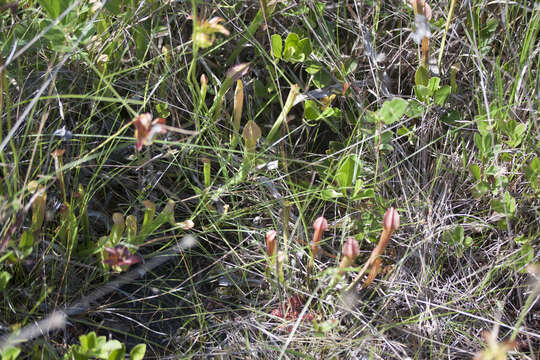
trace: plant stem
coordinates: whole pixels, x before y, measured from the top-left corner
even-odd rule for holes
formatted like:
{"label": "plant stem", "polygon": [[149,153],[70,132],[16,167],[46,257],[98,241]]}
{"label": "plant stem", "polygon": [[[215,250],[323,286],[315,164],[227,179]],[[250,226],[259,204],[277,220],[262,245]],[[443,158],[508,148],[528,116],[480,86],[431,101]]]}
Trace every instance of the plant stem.
{"label": "plant stem", "polygon": [[453,14],[456,3],[456,0],[452,0],[451,2],[449,11],[445,26],[445,30],[443,34],[443,39],[442,37],[437,64],[437,65],[440,70],[446,39],[449,27]]}

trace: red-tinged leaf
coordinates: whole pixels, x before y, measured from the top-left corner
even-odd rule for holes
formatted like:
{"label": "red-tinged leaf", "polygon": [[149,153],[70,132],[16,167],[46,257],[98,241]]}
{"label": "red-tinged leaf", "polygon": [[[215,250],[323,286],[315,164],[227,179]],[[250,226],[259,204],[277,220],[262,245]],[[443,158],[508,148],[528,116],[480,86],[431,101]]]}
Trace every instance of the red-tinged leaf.
{"label": "red-tinged leaf", "polygon": [[134,264],[139,263],[143,260],[139,256],[133,255],[131,253],[127,247],[119,245],[113,248],[105,247],[105,251],[110,255],[105,259],[104,258],[103,263],[114,267],[128,267]]}
{"label": "red-tinged leaf", "polygon": [[[297,295],[292,295],[283,305],[283,306],[272,310],[270,314],[288,321],[292,321],[297,320],[304,306],[304,302],[301,296]],[[302,321],[310,321],[314,319],[314,314],[310,312],[303,315],[302,317]],[[285,311],[285,313],[282,312]]]}

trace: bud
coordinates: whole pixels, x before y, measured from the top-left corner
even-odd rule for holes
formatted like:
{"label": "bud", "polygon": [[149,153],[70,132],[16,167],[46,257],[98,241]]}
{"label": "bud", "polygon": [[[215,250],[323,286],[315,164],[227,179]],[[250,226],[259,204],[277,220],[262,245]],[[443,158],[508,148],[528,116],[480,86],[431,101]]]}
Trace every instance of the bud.
{"label": "bud", "polygon": [[51,154],[54,159],[55,169],[58,183],[64,202],[65,202],[67,198],[66,191],[62,168],[63,166],[63,156],[65,152],[65,149],[56,149],[56,150],[51,153]]}
{"label": "bud", "polygon": [[256,144],[258,140],[262,135],[261,129],[253,120],[249,120],[244,127],[242,134],[244,140],[248,151],[253,152],[255,151]]}
{"label": "bud", "polygon": [[193,228],[194,226],[194,222],[191,220],[189,219],[182,222],[177,223],[178,226],[183,230],[189,230]]}
{"label": "bud", "polygon": [[313,226],[314,230],[317,231],[327,231],[328,229],[328,224],[326,219],[322,216],[320,216],[314,221]]}
{"label": "bud", "polygon": [[201,104],[204,103],[206,96],[208,85],[208,79],[206,75],[204,74],[203,73],[200,77],[200,100]]}
{"label": "bud", "polygon": [[349,237],[343,246],[343,257],[339,265],[338,274],[343,275],[344,273],[344,269],[350,266],[354,263],[354,259],[359,255],[359,245],[357,241],[353,237]]}
{"label": "bud", "polygon": [[171,64],[171,49],[169,45],[163,45],[161,50],[164,57],[165,63],[169,65]]}
{"label": "bud", "polygon": [[313,224],[314,232],[312,242],[312,253],[314,257],[318,252],[319,250],[319,243],[322,237],[323,232],[328,230],[328,224],[326,219],[322,216],[320,216],[315,220]]}
{"label": "bud", "polygon": [[226,79],[228,80],[235,81],[239,79],[243,76],[247,74],[249,70],[250,65],[249,61],[245,63],[241,63],[233,66],[227,71],[226,75]]}
{"label": "bud", "polygon": [[276,247],[276,237],[277,233],[275,230],[271,230],[266,233],[266,243],[267,253],[269,257],[273,257],[275,255]]}
{"label": "bud", "polygon": [[28,191],[33,192],[38,191],[31,206],[32,210],[31,232],[35,233],[42,227],[45,217],[47,194],[44,186],[39,186],[37,181],[30,181],[28,185]]}
{"label": "bud", "polygon": [[105,71],[105,67],[109,61],[109,56],[106,54],[102,54],[100,55],[99,55],[95,62],[96,62],[99,70],[103,72]]}
{"label": "bud", "polygon": [[208,79],[206,75],[204,74],[203,73],[200,77],[201,89],[202,87],[206,88],[208,84]]}
{"label": "bud", "polygon": [[244,89],[243,85],[242,80],[238,79],[237,84],[235,91],[234,97],[233,116],[233,124],[235,132],[239,132],[243,108],[244,96]]}
{"label": "bud", "polygon": [[383,226],[386,231],[392,232],[399,228],[400,222],[399,215],[397,211],[392,207],[390,207],[385,213],[383,219]]}
{"label": "bud", "polygon": [[357,240],[352,237],[349,237],[346,241],[343,247],[343,256],[346,257],[351,258],[349,259],[354,260],[359,254],[359,245]]}

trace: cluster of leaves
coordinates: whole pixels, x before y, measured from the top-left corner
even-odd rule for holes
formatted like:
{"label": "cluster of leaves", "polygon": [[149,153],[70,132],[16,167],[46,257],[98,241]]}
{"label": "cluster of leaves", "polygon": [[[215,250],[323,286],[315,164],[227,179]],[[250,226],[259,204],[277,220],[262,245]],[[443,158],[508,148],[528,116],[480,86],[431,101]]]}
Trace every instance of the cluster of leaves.
{"label": "cluster of leaves", "polygon": [[91,253],[99,253],[101,257],[101,263],[106,267],[111,266],[112,270],[117,272],[124,271],[131,265],[140,262],[141,259],[132,255],[129,249],[135,252],[145,239],[152,234],[165,223],[176,225],[174,218],[174,201],[169,201],[162,211],[156,217],[156,205],[147,200],[142,203],[145,207],[144,216],[142,226],[138,232],[137,223],[135,216],[130,215],[125,218],[121,213],[114,213],[112,217],[113,224],[109,235],[101,237],[96,247],[87,250]]}
{"label": "cluster of leaves", "polygon": [[[117,360],[126,359],[126,348],[124,344],[117,340],[106,340],[106,336],[97,336],[95,332],[91,332],[85,335],[80,335],[79,340],[80,344],[74,344],[69,347],[63,357],[64,360],[87,360],[92,359]],[[143,360],[146,352],[146,344],[142,343],[133,347],[129,354],[129,359],[136,360]],[[1,360],[14,360],[18,358],[21,352],[20,348],[14,347],[9,347],[0,352]],[[36,359],[40,354],[40,349],[35,349],[35,353]]]}

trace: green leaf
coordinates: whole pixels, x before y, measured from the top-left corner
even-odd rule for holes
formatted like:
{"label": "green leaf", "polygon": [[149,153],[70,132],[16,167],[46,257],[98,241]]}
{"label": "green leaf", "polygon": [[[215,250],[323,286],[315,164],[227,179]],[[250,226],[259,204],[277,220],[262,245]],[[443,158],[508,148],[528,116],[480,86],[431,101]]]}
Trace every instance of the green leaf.
{"label": "green leaf", "polygon": [[386,124],[388,125],[392,124],[400,119],[405,112],[408,106],[408,102],[406,100],[399,98],[395,98],[390,101],[386,101],[383,105],[378,111],[380,119]]}
{"label": "green leaf", "polygon": [[449,230],[444,232],[442,237],[443,241],[452,246],[452,250],[455,255],[459,258],[463,255],[464,249],[472,244],[472,240],[469,236],[470,241],[466,245],[465,243],[464,230],[463,226],[459,225],[452,230]]}
{"label": "green leaf", "polygon": [[418,85],[428,86],[429,77],[429,73],[427,69],[423,66],[420,66],[415,73],[415,84]]}
{"label": "green leaf", "polygon": [[283,59],[286,61],[292,61],[290,62],[296,61],[297,57],[297,56],[294,55],[298,52],[298,47],[299,37],[297,33],[291,32],[287,37],[285,41],[285,44],[283,54]]}
{"label": "green leaf", "polygon": [[349,58],[349,59],[345,61],[344,70],[345,75],[352,74],[355,72],[358,67],[358,60],[357,60],[354,58]]}
{"label": "green leaf", "polygon": [[424,105],[421,103],[415,100],[411,100],[408,102],[408,106],[405,115],[410,118],[418,118],[422,116],[425,109]]}
{"label": "green leaf", "polygon": [[317,74],[322,68],[322,66],[318,64],[312,63],[314,64],[309,64],[305,70],[308,74],[313,75]]}
{"label": "green leaf", "polygon": [[311,121],[319,119],[320,115],[319,107],[317,103],[315,101],[311,100],[306,100],[305,102],[304,113],[304,117],[307,121]]}
{"label": "green leaf", "polygon": [[259,80],[255,80],[254,84],[254,88],[255,94],[258,98],[263,98],[263,99],[267,97],[269,93],[268,90],[263,81]]}
{"label": "green leaf", "polygon": [[281,59],[282,55],[283,45],[281,36],[278,34],[273,34],[271,37],[271,42],[272,54],[274,58],[278,60]]}
{"label": "green leaf", "polygon": [[113,350],[110,352],[107,358],[107,360],[123,360],[125,357],[125,347],[122,343],[122,348]]}
{"label": "green leaf", "polygon": [[97,341],[97,337],[95,332],[91,332],[87,334],[79,336],[79,341],[81,345],[82,350],[86,350],[93,349],[96,345]]}
{"label": "green leaf", "polygon": [[397,135],[401,137],[402,136],[408,136],[412,131],[408,128],[404,126],[402,127],[400,127],[397,131]]}
{"label": "green leaf", "polygon": [[29,230],[25,230],[27,231],[24,231],[19,242],[19,249],[21,250],[23,258],[29,256],[32,252],[34,240],[34,236]]}
{"label": "green leaf", "polygon": [[102,352],[109,353],[116,350],[122,349],[126,346],[117,340],[109,340],[111,341],[107,341],[99,347]]}
{"label": "green leaf", "polygon": [[122,0],[110,0],[105,3],[104,7],[114,15],[120,15],[121,7],[124,1]]}
{"label": "green leaf", "polygon": [[143,360],[146,350],[146,344],[142,343],[137,345],[131,350],[130,355],[131,360]]}
{"label": "green leaf", "polygon": [[311,42],[309,38],[304,38],[299,41],[298,46],[299,50],[302,55],[302,62],[310,56],[312,52],[312,47]]}
{"label": "green leaf", "polygon": [[314,324],[314,329],[318,336],[323,336],[339,326],[339,321],[336,319],[330,319],[317,324],[316,320],[312,323]]}
{"label": "green leaf", "polygon": [[[354,201],[355,200],[370,199],[374,199],[375,197],[375,193],[373,189],[358,189],[355,183],[355,190],[353,194]],[[357,180],[357,184],[360,184],[361,182]]]}
{"label": "green leaf", "polygon": [[516,201],[514,197],[512,197],[510,193],[507,191],[506,191],[503,196],[503,200],[505,204],[507,211],[508,214],[510,215],[514,215],[516,211],[517,207]]}
{"label": "green leaf", "polygon": [[448,124],[454,124],[459,120],[461,119],[461,115],[459,111],[455,110],[452,110],[448,112],[441,116],[441,121]]}
{"label": "green leaf", "polygon": [[0,272],[0,291],[4,290],[12,276],[11,274],[5,271],[1,271],[3,272]]}
{"label": "green leaf", "polygon": [[469,169],[472,175],[476,180],[480,180],[481,178],[481,170],[479,166],[475,164],[471,164],[473,165],[470,165]]}
{"label": "green leaf", "polygon": [[[325,119],[335,116],[339,116],[341,113],[339,109],[328,106],[323,111],[322,110],[321,117]],[[330,126],[332,125],[330,124],[329,124]],[[336,130],[335,128],[334,130]]]}
{"label": "green leaf", "polygon": [[[50,19],[53,20],[60,16],[75,0],[38,0],[39,5],[44,9]],[[76,7],[70,14],[70,15],[65,17],[62,21],[63,24],[66,24],[72,19],[71,14],[78,9]]]}
{"label": "green leaf", "polygon": [[526,124],[521,123],[516,125],[515,126],[510,134],[508,134],[510,138],[506,143],[511,147],[517,147],[522,142],[524,133],[526,132],[527,128]]}
{"label": "green leaf", "polygon": [[162,118],[166,118],[170,116],[171,114],[168,107],[168,103],[157,103],[155,107],[156,108],[157,116]]}
{"label": "green leaf", "polygon": [[508,217],[513,216],[516,210],[516,201],[507,190],[503,195],[502,199],[493,199],[491,202],[491,206],[493,210]]}
{"label": "green leaf", "polygon": [[412,145],[414,145],[416,137],[415,133],[416,127],[414,127],[411,129],[408,128],[404,126],[402,127],[401,127],[397,130],[397,134],[400,138],[401,137],[403,136],[408,138],[408,142]]}
{"label": "green leaf", "polygon": [[482,135],[478,133],[474,133],[474,142],[482,156],[486,157],[493,153],[493,146],[492,139],[490,134]]}
{"label": "green leaf", "polygon": [[464,230],[463,226],[459,225],[452,230],[448,230],[443,233],[442,237],[443,241],[450,245],[454,246],[456,245],[460,245],[463,243],[464,237]]}
{"label": "green leaf", "polygon": [[453,230],[452,235],[453,239],[455,244],[462,244],[464,239],[464,230],[463,226],[459,225]]}
{"label": "green leaf", "polygon": [[148,32],[143,25],[138,25],[133,27],[134,33],[133,35],[135,40],[135,53],[136,57],[139,61],[143,61],[147,50],[149,41],[149,37]]}
{"label": "green leaf", "polygon": [[426,102],[429,100],[432,94],[430,90],[427,86],[421,85],[417,85],[414,87],[414,91],[419,101]]}
{"label": "green leaf", "polygon": [[492,136],[488,134],[488,135],[483,136],[482,139],[484,151],[484,153],[487,155],[485,156],[489,156],[495,152],[499,152],[496,150],[496,146],[494,146]]}
{"label": "green leaf", "polygon": [[381,151],[384,151],[393,152],[394,150],[393,146],[388,143],[381,143],[379,147],[380,152]]}
{"label": "green leaf", "polygon": [[342,161],[337,172],[336,179],[338,183],[343,190],[343,191],[347,188],[352,186],[353,180],[354,175],[356,166],[355,155],[349,155]]}
{"label": "green leaf", "polygon": [[392,140],[393,136],[393,133],[390,131],[384,131],[380,136],[380,140],[382,144],[390,144]]}
{"label": "green leaf", "polygon": [[477,199],[481,198],[483,196],[489,192],[490,188],[488,183],[484,181],[482,181],[480,182],[474,186],[473,191],[473,196]]}
{"label": "green leaf", "polygon": [[321,195],[324,201],[329,201],[336,198],[342,197],[344,195],[340,192],[339,192],[332,188],[328,188],[330,189],[326,189],[321,192]]}
{"label": "green leaf", "polygon": [[298,34],[292,32],[286,37],[283,53],[283,60],[291,62],[304,62],[309,55],[310,55],[312,51],[312,47],[309,38],[300,39]]}
{"label": "green leaf", "polygon": [[440,79],[439,77],[433,77],[431,78],[430,78],[427,86],[431,91],[432,95],[433,94],[439,89]]}
{"label": "green leaf", "polygon": [[537,174],[540,174],[540,159],[537,157],[536,157],[532,159],[529,165],[530,170],[533,172]]}
{"label": "green leaf", "polygon": [[437,105],[443,106],[451,92],[451,87],[447,85],[445,85],[435,92],[434,96],[434,100]]}
{"label": "green leaf", "polygon": [[16,360],[19,355],[21,351],[18,347],[9,346],[5,348],[0,352],[0,356],[2,360]]}
{"label": "green leaf", "polygon": [[490,134],[493,127],[493,126],[485,115],[480,115],[482,116],[476,116],[474,120],[475,120],[478,130],[482,136],[484,136]]}
{"label": "green leaf", "polygon": [[[62,25],[58,24],[49,29],[44,35],[44,38],[48,40],[51,44],[52,49],[59,52],[64,52],[69,50],[67,44],[67,40],[65,34],[66,31]],[[50,21],[43,21],[40,25],[44,27],[50,25]]]}
{"label": "green leaf", "polygon": [[313,78],[313,83],[317,88],[321,89],[325,87],[330,85],[332,81],[332,77],[331,76],[326,70],[321,70],[323,71],[318,71]]}
{"label": "green leaf", "polygon": [[525,266],[529,264],[533,261],[535,252],[533,246],[529,243],[522,245],[520,252],[517,254],[516,265],[522,272],[526,272]]}
{"label": "green leaf", "polygon": [[514,130],[514,135],[517,137],[522,137],[525,132],[526,132],[527,128],[526,124],[521,123],[517,125]]}
{"label": "green leaf", "polygon": [[531,240],[530,238],[525,236],[526,235],[519,235],[514,238],[514,241],[519,245],[523,245],[528,244]]}
{"label": "green leaf", "polygon": [[101,348],[102,358],[106,358],[108,360],[123,360],[125,356],[125,345],[117,340],[110,340],[105,343]]}
{"label": "green leaf", "polygon": [[61,1],[57,0],[38,0],[38,2],[41,7],[46,12],[50,19],[54,20],[55,19],[60,15],[61,11],[60,12]]}

